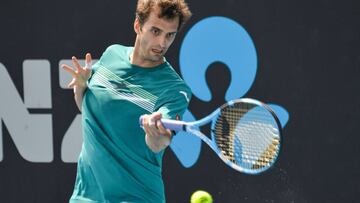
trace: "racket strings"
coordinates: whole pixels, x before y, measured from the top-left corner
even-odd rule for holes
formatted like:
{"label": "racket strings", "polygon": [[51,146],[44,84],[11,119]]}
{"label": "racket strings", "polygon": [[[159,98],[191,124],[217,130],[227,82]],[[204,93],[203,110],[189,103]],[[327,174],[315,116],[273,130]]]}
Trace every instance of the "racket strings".
{"label": "racket strings", "polygon": [[259,159],[257,160],[256,161],[251,168],[254,169],[258,169],[267,166],[268,164],[273,162],[278,150],[278,145],[279,147],[280,142],[278,138],[274,138],[274,139],[270,145],[267,148],[261,155]]}
{"label": "racket strings", "polygon": [[233,163],[239,165],[244,168],[253,169],[257,169],[269,166],[274,160],[279,150],[280,141],[278,137],[279,133],[273,122],[273,118],[266,112],[260,108],[257,111],[256,105],[239,103],[241,104],[234,103],[234,105],[223,108],[215,124],[215,128],[213,130],[216,143],[219,149],[224,156]]}

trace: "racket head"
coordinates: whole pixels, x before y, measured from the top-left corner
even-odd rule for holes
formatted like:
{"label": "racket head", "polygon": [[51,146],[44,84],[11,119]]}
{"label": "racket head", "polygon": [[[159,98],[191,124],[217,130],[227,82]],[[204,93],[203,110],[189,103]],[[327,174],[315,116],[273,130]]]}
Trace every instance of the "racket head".
{"label": "racket head", "polygon": [[267,105],[257,100],[248,98],[243,98],[241,99],[233,100],[226,103],[220,107],[217,115],[213,118],[211,128],[211,137],[219,155],[223,160],[223,161],[236,170],[249,174],[258,174],[264,172],[274,165],[280,153],[281,149],[282,134],[280,122],[273,110]]}

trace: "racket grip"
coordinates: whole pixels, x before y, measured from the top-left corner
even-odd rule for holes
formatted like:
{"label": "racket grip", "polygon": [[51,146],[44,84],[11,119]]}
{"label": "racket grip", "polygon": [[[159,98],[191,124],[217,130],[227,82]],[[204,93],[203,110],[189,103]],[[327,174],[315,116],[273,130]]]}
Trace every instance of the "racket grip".
{"label": "racket grip", "polygon": [[[167,119],[162,119],[160,120],[163,125],[166,129],[169,129],[175,131],[185,131],[185,123],[186,122],[182,121]],[[143,116],[140,116],[139,121],[140,126],[143,127]]]}

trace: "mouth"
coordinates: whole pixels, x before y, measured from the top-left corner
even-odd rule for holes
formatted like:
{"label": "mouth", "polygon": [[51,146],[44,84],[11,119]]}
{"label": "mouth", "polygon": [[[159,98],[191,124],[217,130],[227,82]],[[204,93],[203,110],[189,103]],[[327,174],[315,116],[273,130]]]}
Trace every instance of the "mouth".
{"label": "mouth", "polygon": [[156,49],[152,49],[152,52],[158,55],[162,55],[163,51],[163,50]]}

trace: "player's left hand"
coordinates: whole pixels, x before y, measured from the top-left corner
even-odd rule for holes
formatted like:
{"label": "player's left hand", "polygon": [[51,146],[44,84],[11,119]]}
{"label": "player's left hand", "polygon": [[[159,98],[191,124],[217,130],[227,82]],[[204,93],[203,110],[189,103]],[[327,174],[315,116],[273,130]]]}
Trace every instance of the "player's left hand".
{"label": "player's left hand", "polygon": [[144,130],[146,133],[145,139],[146,143],[150,149],[154,152],[159,152],[165,148],[170,144],[172,134],[170,130],[165,128],[160,121],[162,117],[161,113],[157,112],[151,113],[153,114],[143,116],[143,126]]}

